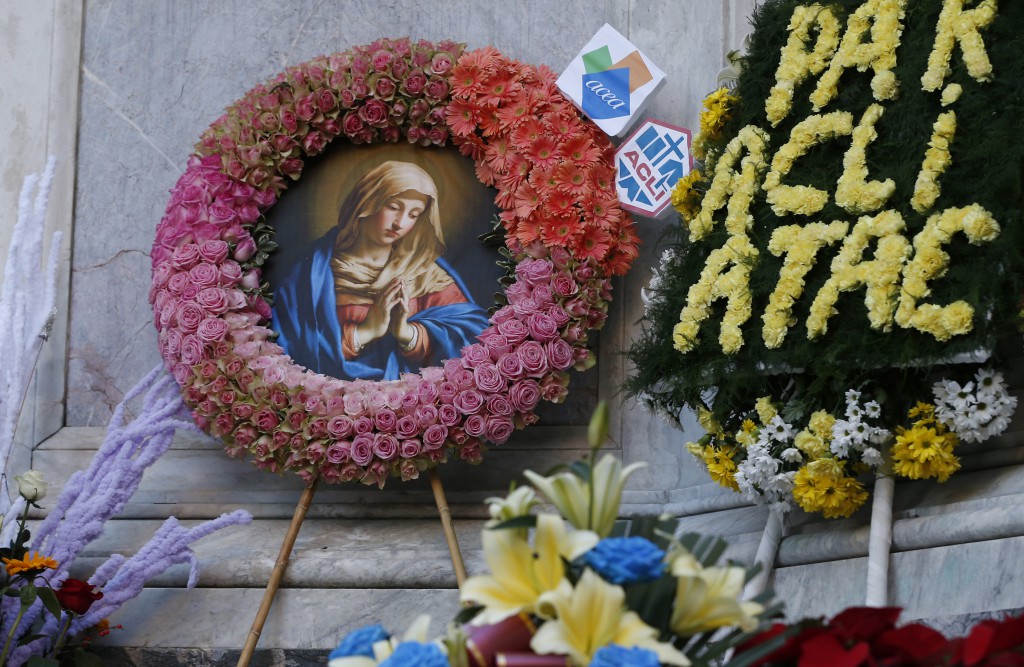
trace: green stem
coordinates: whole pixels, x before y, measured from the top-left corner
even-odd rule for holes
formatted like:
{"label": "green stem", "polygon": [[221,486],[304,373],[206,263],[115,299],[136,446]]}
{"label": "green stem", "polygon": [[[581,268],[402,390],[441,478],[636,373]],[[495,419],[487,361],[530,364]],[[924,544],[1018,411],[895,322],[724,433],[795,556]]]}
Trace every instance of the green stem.
{"label": "green stem", "polygon": [[58,653],[63,643],[68,629],[73,618],[71,612],[67,612],[67,619],[63,625],[55,643],[51,654],[53,658],[57,658]]}
{"label": "green stem", "polygon": [[22,605],[14,622],[9,632],[5,642],[2,654],[0,654],[0,665],[6,664],[6,660],[14,635],[27,608],[26,606]]}
{"label": "green stem", "polygon": [[589,457],[589,468],[588,493],[589,497],[588,510],[588,530],[594,530],[594,507],[595,503],[594,472],[596,457],[596,449],[591,446]]}

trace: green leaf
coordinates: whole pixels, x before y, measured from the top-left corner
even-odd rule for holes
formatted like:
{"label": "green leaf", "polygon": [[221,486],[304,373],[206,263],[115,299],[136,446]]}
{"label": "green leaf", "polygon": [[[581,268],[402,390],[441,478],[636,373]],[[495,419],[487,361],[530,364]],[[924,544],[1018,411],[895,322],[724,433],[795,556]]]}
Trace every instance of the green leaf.
{"label": "green leaf", "polygon": [[37,590],[34,584],[29,583],[19,591],[19,595],[22,607],[30,607],[36,600],[38,596]]}
{"label": "green leaf", "polygon": [[568,465],[570,471],[584,481],[589,483],[591,478],[591,472],[589,464],[583,461],[576,461]]}
{"label": "green leaf", "polygon": [[473,605],[463,609],[454,617],[453,622],[460,625],[469,623],[471,621],[485,608],[481,605]]}
{"label": "green leaf", "polygon": [[522,528],[532,528],[536,526],[537,518],[535,515],[525,515],[512,518],[490,527],[489,530],[498,530]]}
{"label": "green leaf", "polygon": [[41,587],[38,591],[41,600],[45,608],[53,615],[55,619],[59,620],[61,615],[61,605],[54,591],[48,587]]}
{"label": "green leaf", "polygon": [[[727,667],[747,667],[757,662],[766,656],[782,647],[788,639],[794,636],[803,629],[798,626],[792,626],[771,639],[748,649],[736,655],[727,663]],[[743,636],[741,640],[745,641],[751,637]],[[736,645],[743,642],[737,641]]]}

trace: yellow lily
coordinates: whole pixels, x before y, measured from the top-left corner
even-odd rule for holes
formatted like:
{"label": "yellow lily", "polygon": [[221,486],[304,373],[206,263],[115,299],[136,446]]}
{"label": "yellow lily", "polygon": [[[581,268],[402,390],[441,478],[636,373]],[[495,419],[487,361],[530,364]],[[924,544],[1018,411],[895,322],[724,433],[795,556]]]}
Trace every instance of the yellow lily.
{"label": "yellow lily", "polygon": [[474,621],[481,624],[491,624],[523,611],[535,613],[538,599],[543,593],[555,589],[564,578],[565,570],[562,558],[573,560],[595,546],[599,540],[598,535],[588,531],[567,532],[563,519],[551,514],[539,514],[532,546],[521,530],[483,530],[483,546],[485,559],[492,574],[471,577],[464,582],[460,592],[460,600],[483,605],[484,609]]}
{"label": "yellow lily", "polygon": [[591,470],[593,489],[594,508],[590,507],[591,485],[573,473],[564,472],[548,478],[528,470],[523,473],[537,490],[554,505],[574,527],[585,530],[592,530],[602,537],[607,537],[611,532],[617,517],[623,489],[626,481],[631,474],[647,464],[633,463],[623,469],[621,462],[608,453]]}
{"label": "yellow lily", "polygon": [[381,662],[390,657],[400,643],[411,641],[423,643],[428,643],[427,634],[430,622],[430,615],[420,614],[400,640],[394,637],[376,642],[372,646],[374,657],[360,656],[350,656],[331,659],[328,663],[328,667],[376,667]]}
{"label": "yellow lily", "polygon": [[521,486],[511,491],[507,497],[491,497],[486,499],[491,520],[487,525],[495,525],[522,516],[528,515],[533,507],[539,503],[533,488],[526,486]]}
{"label": "yellow lily", "polygon": [[762,605],[754,602],[744,602],[740,600],[744,581],[745,570],[740,567],[713,567],[705,568],[687,551],[680,549],[671,556],[671,570],[677,581],[676,597],[670,624],[672,630],[682,637],[723,627],[739,626],[746,631],[754,630],[758,623],[757,615],[763,611]]}
{"label": "yellow lily", "polygon": [[669,644],[657,641],[657,631],[643,622],[635,612],[627,610],[625,606],[625,593],[622,588],[608,583],[588,568],[574,588],[564,579],[557,589],[542,595],[540,607],[558,618],[544,623],[531,641],[531,648],[538,654],[568,655],[576,667],[589,665],[595,652],[604,646],[615,644],[628,648],[639,647],[656,652],[661,663],[685,667],[691,664],[685,655]]}

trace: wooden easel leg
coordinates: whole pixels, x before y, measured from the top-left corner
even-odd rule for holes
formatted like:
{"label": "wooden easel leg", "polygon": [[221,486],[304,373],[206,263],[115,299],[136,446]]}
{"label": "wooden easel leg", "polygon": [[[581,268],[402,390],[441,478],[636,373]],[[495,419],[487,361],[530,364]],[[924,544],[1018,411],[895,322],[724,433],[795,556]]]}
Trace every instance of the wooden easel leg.
{"label": "wooden easel leg", "polygon": [[458,584],[460,588],[467,577],[465,567],[451,518],[442,483],[437,468],[433,467],[429,472],[431,486],[442,524]]}
{"label": "wooden easel leg", "polygon": [[297,537],[307,511],[311,503],[319,480],[315,479],[312,484],[304,490],[297,505],[292,519],[275,563],[262,600],[236,667],[248,667],[253,656],[261,633],[286,568]]}

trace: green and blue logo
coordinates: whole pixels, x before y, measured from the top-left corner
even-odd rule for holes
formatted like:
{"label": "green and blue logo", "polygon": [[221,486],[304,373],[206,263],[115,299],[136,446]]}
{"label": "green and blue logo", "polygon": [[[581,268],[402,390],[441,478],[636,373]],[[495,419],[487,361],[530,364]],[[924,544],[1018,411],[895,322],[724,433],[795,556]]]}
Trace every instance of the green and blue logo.
{"label": "green and blue logo", "polygon": [[631,112],[630,98],[633,91],[650,81],[653,77],[639,52],[635,50],[617,62],[613,64],[608,46],[604,46],[582,55],[585,71],[582,77],[582,99],[584,112],[593,119],[609,119],[629,116]]}

